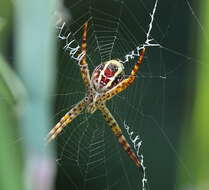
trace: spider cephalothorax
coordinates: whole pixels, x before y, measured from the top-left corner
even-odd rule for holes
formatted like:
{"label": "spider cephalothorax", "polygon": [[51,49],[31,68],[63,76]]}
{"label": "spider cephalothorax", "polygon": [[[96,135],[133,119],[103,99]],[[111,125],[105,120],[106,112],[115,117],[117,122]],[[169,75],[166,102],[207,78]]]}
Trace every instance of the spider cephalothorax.
{"label": "spider cephalothorax", "polygon": [[139,66],[142,62],[145,52],[145,48],[143,48],[139,57],[138,61],[135,65],[130,75],[126,79],[124,72],[124,67],[120,60],[112,60],[102,63],[96,67],[92,74],[91,79],[89,74],[88,65],[86,59],[86,45],[87,27],[87,23],[85,23],[84,28],[82,44],[82,51],[84,55],[80,63],[80,68],[81,74],[85,87],[87,91],[87,95],[71,109],[65,114],[49,133],[48,137],[48,141],[52,140],[74,119],[86,108],[89,113],[93,114],[97,110],[101,111],[103,115],[105,120],[110,127],[115,136],[118,138],[118,141],[129,156],[135,163],[139,168],[141,165],[141,163],[134,152],[132,151],[130,146],[123,135],[121,130],[117,122],[112,115],[109,110],[106,106],[106,101],[110,99],[117,94],[121,92],[134,82]]}
{"label": "spider cephalothorax", "polygon": [[91,80],[94,88],[98,93],[106,92],[114,87],[124,79],[124,67],[122,63],[118,60],[111,60],[97,66],[94,71],[93,71]]}

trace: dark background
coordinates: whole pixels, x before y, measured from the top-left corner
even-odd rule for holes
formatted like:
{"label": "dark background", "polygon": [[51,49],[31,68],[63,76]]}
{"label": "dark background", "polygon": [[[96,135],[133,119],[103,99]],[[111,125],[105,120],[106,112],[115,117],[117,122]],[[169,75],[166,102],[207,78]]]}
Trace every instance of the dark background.
{"label": "dark background", "polygon": [[[148,189],[176,189],[177,183],[176,181],[177,169],[183,167],[182,160],[180,157],[179,143],[183,126],[184,116],[188,102],[186,95],[192,87],[188,81],[188,76],[191,75],[191,71],[196,65],[195,61],[190,60],[191,57],[195,59],[190,43],[192,15],[185,1],[177,0],[175,1],[161,0],[158,5],[151,35],[155,40],[154,42],[161,44],[162,48],[149,48],[137,79],[131,87],[117,97],[115,97],[107,104],[110,109],[122,128],[124,119],[136,133],[140,135],[143,140],[143,144],[142,151],[145,157],[145,164],[147,168]],[[85,122],[80,124],[86,116],[86,113],[74,121],[71,126],[59,137],[58,146],[58,164],[59,166],[56,183],[57,189],[108,189],[108,184],[110,189],[139,189],[140,180],[141,174],[138,174],[136,169],[117,143],[109,128],[104,122],[101,113],[97,112]],[[90,26],[95,22],[97,17],[118,22],[102,13],[103,11],[121,19],[117,36],[118,40],[113,50],[112,56],[122,59],[126,51],[134,50],[136,46],[131,40],[130,34],[127,33],[122,26],[123,24],[128,28],[139,44],[143,43],[150,19],[149,14],[152,10],[155,1],[125,1],[121,4],[120,1],[107,0],[109,1],[65,1],[65,5],[71,16],[71,21],[68,25],[70,31],[77,31],[90,16],[93,16],[93,22],[90,21]],[[57,120],[65,113],[64,109],[79,101],[85,94],[78,67],[60,47],[60,58],[58,76],[58,86],[57,90],[59,94],[73,92],[68,96],[57,96],[56,113],[60,112]],[[74,161],[70,160],[71,156],[77,149],[75,144],[80,140],[79,135],[84,134],[79,152],[84,150],[89,144],[96,129],[105,135],[100,137],[104,138],[105,152],[100,158],[104,157],[108,160],[104,165],[100,165],[94,169],[95,174],[87,174],[99,177],[98,176],[108,171],[107,176],[88,181],[85,185],[85,177],[81,172],[88,171],[87,164],[90,154],[88,151],[83,154],[78,162],[82,165],[80,174],[79,168]],[[91,70],[102,61],[95,50],[91,50],[87,43],[88,53],[90,57],[95,56],[93,63],[89,63]],[[75,36],[76,40],[81,43],[82,30],[78,31]],[[126,65],[126,73],[130,72],[134,61]],[[94,12],[88,13],[92,6],[102,12]],[[122,38],[128,38],[129,46],[127,46],[123,43]],[[92,32],[90,28],[88,34],[90,37],[95,28]],[[101,24],[108,26],[108,24],[101,20]],[[115,181],[116,185],[111,186]],[[85,17],[80,19],[81,15]],[[61,48],[64,45],[60,43]],[[123,128],[126,137],[128,137]],[[77,19],[76,23],[72,22]],[[120,163],[118,160],[123,159]],[[103,33],[100,35],[107,35]]]}

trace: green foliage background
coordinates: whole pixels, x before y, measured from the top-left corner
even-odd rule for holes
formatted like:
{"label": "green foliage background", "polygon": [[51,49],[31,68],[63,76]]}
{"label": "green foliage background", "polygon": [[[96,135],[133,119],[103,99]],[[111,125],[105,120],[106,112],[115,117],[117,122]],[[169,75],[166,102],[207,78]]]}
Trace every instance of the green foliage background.
{"label": "green foliage background", "polygon": [[[24,186],[31,183],[32,178],[26,179],[26,169],[30,163],[29,158],[34,157],[34,152],[39,153],[40,157],[46,160],[50,163],[53,149],[49,149],[49,152],[43,148],[43,140],[50,123],[52,112],[53,103],[49,97],[52,93],[56,74],[55,73],[55,37],[54,32],[49,23],[50,11],[55,7],[55,3],[48,1],[37,1],[33,7],[35,11],[31,12],[32,1],[26,0],[21,4],[13,6],[10,0],[2,0],[0,3],[0,132],[0,189],[5,190],[11,190],[34,189],[34,186]],[[174,158],[169,158],[169,152],[158,150],[149,153],[150,157],[148,159],[152,185],[149,189],[192,189],[209,190],[209,118],[209,103],[208,99],[209,95],[209,53],[208,41],[209,27],[209,1],[203,0],[194,4],[199,7],[198,15],[200,15],[198,22],[195,17],[189,16],[181,9],[178,14],[180,18],[185,19],[185,24],[175,30],[176,35],[182,35],[182,41],[184,45],[182,48],[185,52],[192,48],[196,60],[200,60],[198,64],[190,64],[184,68],[175,81],[166,80],[166,88],[168,97],[164,97],[165,101],[165,110],[172,108],[171,113],[166,113],[166,117],[165,122],[172,126],[170,131],[166,131],[171,139],[178,144],[181,154]],[[155,136],[155,131],[148,131],[146,134],[146,128],[144,138],[147,143],[147,153],[151,149],[152,145],[151,137]],[[63,183],[63,179],[58,178],[57,183],[57,189],[69,189],[68,183]],[[11,49],[11,42],[12,30],[16,37],[16,43]],[[23,108],[22,104],[26,105],[27,113],[20,116]],[[163,22],[169,14],[169,9],[161,17]],[[34,21],[42,24],[34,31]],[[159,7],[163,7],[166,1],[160,0]],[[174,34],[171,39],[173,44],[177,43]],[[32,170],[29,169],[27,175],[32,176]],[[28,32],[29,36],[25,36],[20,32]],[[28,23],[23,17],[32,19]],[[159,148],[168,144],[161,144],[159,140]],[[53,188],[49,185],[47,185],[45,190]],[[163,160],[163,168],[158,167]],[[30,35],[33,33],[37,37],[31,38]],[[157,158],[160,160],[155,159],[156,154],[162,156]],[[66,5],[70,5],[71,1],[66,1]],[[171,116],[174,112],[179,112],[175,116]],[[44,46],[45,50],[42,49],[44,40],[46,40]],[[15,58],[12,50],[13,48],[16,54]],[[183,104],[184,111],[180,110]],[[171,57],[170,60],[178,62]],[[79,9],[75,14],[80,14]],[[33,48],[31,44],[37,45]],[[59,172],[59,176],[64,173]],[[200,21],[201,25],[196,24]]]}

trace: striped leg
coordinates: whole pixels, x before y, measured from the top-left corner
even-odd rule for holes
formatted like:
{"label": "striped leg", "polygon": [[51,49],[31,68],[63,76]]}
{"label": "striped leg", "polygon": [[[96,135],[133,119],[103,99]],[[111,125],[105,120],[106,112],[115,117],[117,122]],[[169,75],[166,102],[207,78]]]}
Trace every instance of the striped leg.
{"label": "striped leg", "polygon": [[142,63],[144,56],[145,52],[145,48],[143,48],[139,57],[138,61],[134,67],[131,73],[127,79],[125,79],[122,81],[116,86],[107,92],[103,94],[98,97],[97,102],[105,101],[110,99],[117,94],[123,91],[124,90],[134,82],[136,78],[136,76],[140,66]]}
{"label": "striped leg", "polygon": [[86,51],[87,45],[86,41],[87,39],[87,29],[88,23],[87,21],[84,25],[84,29],[82,39],[82,43],[81,48],[83,56],[81,61],[80,64],[80,70],[81,74],[84,84],[87,89],[90,87],[90,76],[88,66],[86,59],[86,57],[87,49]]}
{"label": "striped leg", "polygon": [[70,123],[72,122],[72,120],[76,118],[81,112],[85,107],[86,105],[86,103],[84,99],[82,100],[77,104],[68,112],[64,115],[61,119],[52,129],[49,133],[47,139],[48,143],[49,142],[54,139],[55,139],[58,134],[61,133],[61,132],[64,128],[65,127]]}
{"label": "striped leg", "polygon": [[134,152],[132,151],[130,146],[125,138],[122,134],[122,132],[119,126],[114,118],[108,109],[105,105],[103,105],[100,107],[99,108],[102,113],[104,117],[104,118],[108,124],[111,128],[114,134],[118,139],[118,141],[129,156],[134,162],[137,166],[138,167],[142,166],[141,165],[141,163]]}

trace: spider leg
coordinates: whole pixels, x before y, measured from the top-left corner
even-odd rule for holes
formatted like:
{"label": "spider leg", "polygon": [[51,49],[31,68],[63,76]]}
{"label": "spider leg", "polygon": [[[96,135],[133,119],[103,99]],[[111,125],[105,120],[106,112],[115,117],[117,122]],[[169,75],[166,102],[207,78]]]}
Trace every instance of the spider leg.
{"label": "spider leg", "polygon": [[81,51],[82,57],[81,61],[79,65],[80,65],[80,70],[81,74],[84,84],[87,89],[89,88],[91,84],[90,80],[90,76],[88,66],[86,59],[86,55],[87,51],[86,49],[87,45],[86,41],[87,39],[87,29],[88,23],[87,21],[84,25],[84,29],[82,39],[82,43],[81,47],[82,53]]}
{"label": "spider leg", "polygon": [[136,155],[132,150],[130,146],[127,141],[123,135],[121,130],[118,124],[106,106],[104,104],[99,107],[99,108],[102,113],[104,117],[104,118],[112,130],[114,134],[118,139],[118,141],[121,145],[125,151],[134,162],[137,166],[138,167],[142,166],[140,161],[137,157]]}
{"label": "spider leg", "polygon": [[61,132],[64,128],[65,127],[70,123],[72,122],[72,120],[76,118],[81,112],[85,107],[86,105],[85,99],[82,100],[78,103],[68,112],[63,116],[60,120],[51,130],[48,135],[47,140],[49,142],[57,137],[58,134],[61,133]]}
{"label": "spider leg", "polygon": [[139,58],[132,71],[131,72],[131,73],[128,78],[125,79],[118,84],[113,88],[107,92],[98,96],[97,101],[97,102],[109,100],[110,99],[117,94],[123,91],[124,90],[134,82],[136,78],[137,74],[138,71],[141,64],[142,64],[145,52],[145,48],[144,47],[141,51]]}

